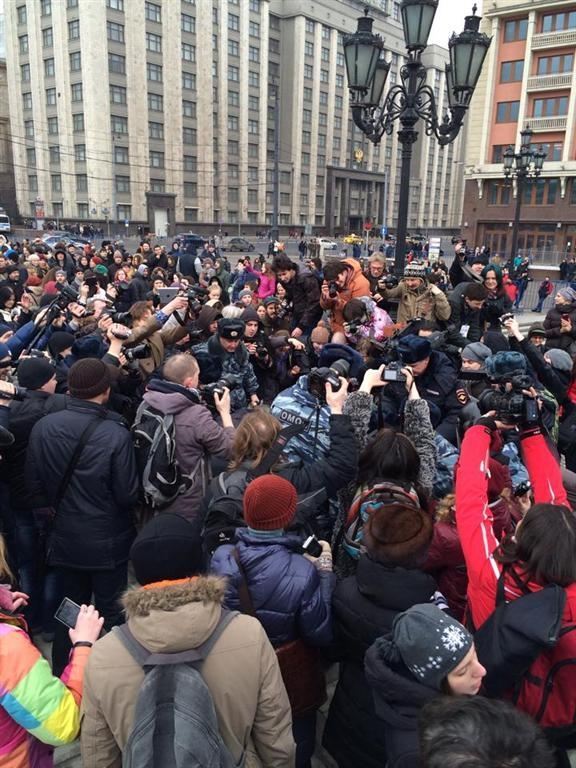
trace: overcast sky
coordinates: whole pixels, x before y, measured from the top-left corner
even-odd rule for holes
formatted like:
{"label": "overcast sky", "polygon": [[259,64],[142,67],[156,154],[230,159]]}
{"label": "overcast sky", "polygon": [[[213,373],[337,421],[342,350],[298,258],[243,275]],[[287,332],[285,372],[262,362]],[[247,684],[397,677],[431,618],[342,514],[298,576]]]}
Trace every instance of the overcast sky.
{"label": "overcast sky", "polygon": [[[464,27],[464,17],[471,14],[474,0],[440,0],[436,13],[430,38],[430,42],[447,47],[449,38],[452,32],[460,32]],[[481,15],[482,4],[482,0],[476,0],[478,7],[478,15]]]}

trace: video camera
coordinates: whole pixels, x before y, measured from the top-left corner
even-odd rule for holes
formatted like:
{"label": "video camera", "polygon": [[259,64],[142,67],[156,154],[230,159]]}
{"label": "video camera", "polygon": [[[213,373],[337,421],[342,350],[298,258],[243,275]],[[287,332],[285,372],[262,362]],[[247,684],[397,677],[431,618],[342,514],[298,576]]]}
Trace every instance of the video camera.
{"label": "video camera", "polygon": [[187,298],[190,312],[197,315],[201,309],[208,296],[207,290],[203,287],[194,285],[189,287],[186,291],[183,291],[181,295],[185,296]]}
{"label": "video camera", "polygon": [[210,408],[214,410],[216,409],[216,405],[215,394],[220,398],[223,396],[225,388],[231,391],[236,388],[236,381],[234,377],[228,374],[223,374],[217,382],[214,382],[204,385],[201,391],[205,404]]}
{"label": "video camera", "polygon": [[128,348],[122,346],[122,354],[126,357],[127,362],[131,363],[137,360],[146,359],[152,355],[152,351],[148,344],[144,343]]}
{"label": "video camera", "polygon": [[478,402],[481,413],[485,414],[490,411],[495,411],[497,420],[507,424],[522,424],[528,426],[539,424],[539,413],[536,401],[531,397],[525,395],[524,391],[529,389],[533,386],[532,379],[524,374],[510,374],[512,375],[500,378],[496,381],[487,377],[486,378],[499,387],[485,390],[479,397]]}
{"label": "video camera", "polygon": [[325,386],[327,383],[331,384],[333,391],[338,391],[341,386],[340,377],[348,378],[350,371],[350,364],[345,359],[338,359],[329,367],[321,367],[312,369],[308,376],[308,391],[322,403],[326,403],[326,391]]}

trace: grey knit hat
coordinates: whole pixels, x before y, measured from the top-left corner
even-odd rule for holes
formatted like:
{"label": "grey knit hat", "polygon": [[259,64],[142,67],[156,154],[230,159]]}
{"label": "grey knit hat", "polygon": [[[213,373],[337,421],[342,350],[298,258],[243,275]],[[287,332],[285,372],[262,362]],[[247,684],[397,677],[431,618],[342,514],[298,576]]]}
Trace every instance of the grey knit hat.
{"label": "grey knit hat", "polygon": [[467,345],[462,349],[461,356],[462,360],[478,362],[483,364],[487,358],[491,356],[492,352],[490,348],[481,342],[475,342]]}
{"label": "grey knit hat", "polygon": [[426,270],[424,265],[417,263],[413,263],[415,262],[405,265],[403,276],[405,278],[419,278],[425,281],[426,275]]}
{"label": "grey knit hat", "polygon": [[569,287],[557,291],[557,295],[561,296],[563,300],[567,303],[571,303],[576,301],[576,291]]}
{"label": "grey knit hat", "polygon": [[560,371],[571,371],[573,366],[573,362],[568,352],[560,349],[553,348],[545,352],[545,358],[549,358],[551,367]]}
{"label": "grey knit hat", "polygon": [[473,646],[473,637],[464,626],[433,604],[419,604],[396,616],[392,626],[393,641],[404,663],[416,678],[425,686],[440,690],[443,681],[461,662]]}

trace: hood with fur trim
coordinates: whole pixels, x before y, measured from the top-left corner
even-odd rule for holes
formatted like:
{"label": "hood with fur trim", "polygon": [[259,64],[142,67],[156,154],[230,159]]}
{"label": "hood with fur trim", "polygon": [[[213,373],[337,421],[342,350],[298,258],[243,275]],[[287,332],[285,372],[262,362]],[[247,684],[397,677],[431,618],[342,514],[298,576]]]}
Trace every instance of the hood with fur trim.
{"label": "hood with fur trim", "polygon": [[162,582],[157,585],[149,585],[145,588],[141,587],[130,589],[124,594],[122,601],[128,619],[138,616],[149,616],[152,611],[173,611],[182,606],[192,603],[207,603],[212,602],[222,605],[226,588],[226,582],[222,578],[210,576],[200,576],[183,580]]}

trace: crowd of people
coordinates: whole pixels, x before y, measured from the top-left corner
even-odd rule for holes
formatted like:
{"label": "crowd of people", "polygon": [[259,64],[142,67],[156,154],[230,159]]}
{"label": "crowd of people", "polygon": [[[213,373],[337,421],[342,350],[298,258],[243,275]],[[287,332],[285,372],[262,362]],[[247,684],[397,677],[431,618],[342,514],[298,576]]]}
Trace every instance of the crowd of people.
{"label": "crowd of people", "polygon": [[[49,767],[53,748],[79,737],[85,768],[204,765],[308,768],[319,742],[340,768],[449,768],[453,766],[566,768],[576,737],[576,365],[576,286],[544,280],[541,301],[554,293],[554,306],[524,334],[512,310],[522,301],[507,269],[491,261],[489,252],[457,242],[448,264],[409,259],[401,276],[390,274],[385,253],[323,261],[301,249],[295,261],[283,250],[230,263],[212,241],[186,251],[177,238],[168,249],[147,240],[129,254],[122,242],[48,248],[39,241],[7,242],[0,249],[0,763],[11,768]],[[323,732],[318,734],[318,710],[327,703],[326,677],[338,673]],[[52,642],[50,664],[34,643]],[[522,280],[523,260],[511,268]]]}

